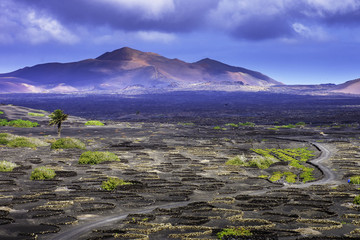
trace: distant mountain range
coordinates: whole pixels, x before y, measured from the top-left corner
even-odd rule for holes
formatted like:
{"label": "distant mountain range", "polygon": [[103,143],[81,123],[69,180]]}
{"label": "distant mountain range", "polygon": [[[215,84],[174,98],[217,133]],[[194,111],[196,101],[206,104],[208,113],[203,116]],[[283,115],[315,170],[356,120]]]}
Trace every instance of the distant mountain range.
{"label": "distant mountain range", "polygon": [[[206,58],[194,63],[189,63],[176,59],[170,59],[154,53],[140,51],[126,47],[114,51],[105,53],[97,58],[68,63],[49,63],[36,65],[32,67],[26,67],[10,73],[0,74],[0,93],[62,93],[85,92],[99,93],[108,92],[136,94],[137,93],[155,93],[172,91],[210,90],[231,91],[253,91],[277,89],[282,89],[285,85],[261,73],[244,68],[231,66],[218,61]],[[335,86],[329,85],[329,91],[333,90],[337,92],[360,94],[360,79],[355,81]]]}

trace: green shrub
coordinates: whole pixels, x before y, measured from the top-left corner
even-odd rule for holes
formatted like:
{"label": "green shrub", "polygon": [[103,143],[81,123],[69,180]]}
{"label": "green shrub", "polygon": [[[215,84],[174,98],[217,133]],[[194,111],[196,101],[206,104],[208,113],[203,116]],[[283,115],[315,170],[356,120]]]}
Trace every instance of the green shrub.
{"label": "green shrub", "polygon": [[313,178],[313,173],[311,172],[315,169],[311,168],[310,169],[312,170],[307,170],[300,174],[300,178],[304,179],[302,180],[305,184],[305,182],[315,180],[314,176]]}
{"label": "green shrub", "polygon": [[31,180],[38,180],[53,179],[56,175],[54,170],[46,167],[38,167],[33,170],[30,177]]}
{"label": "green shrub", "polygon": [[246,122],[244,123],[240,122],[239,121],[238,126],[247,126],[254,127],[255,125],[255,123],[250,122]]}
{"label": "green shrub", "polygon": [[270,181],[275,182],[279,180],[280,180],[283,175],[281,172],[274,172],[270,178]]}
{"label": "green shrub", "polygon": [[217,233],[217,238],[221,240],[228,236],[251,236],[252,234],[249,230],[242,227],[238,227],[240,228],[226,228],[221,231],[222,232]]}
{"label": "green shrub", "polygon": [[360,184],[360,176],[352,176],[350,179],[350,183],[355,184]]}
{"label": "green shrub", "polygon": [[116,189],[117,186],[127,185],[131,185],[132,184],[131,182],[127,182],[123,180],[116,177],[109,177],[107,180],[102,182],[101,188],[108,191],[112,191]]}
{"label": "green shrub", "polygon": [[272,176],[270,177],[270,181],[275,182],[279,180],[284,176],[285,176],[285,181],[289,183],[296,183],[296,181],[297,175],[291,172],[282,172],[284,173],[278,172],[274,172]]}
{"label": "green shrub", "polygon": [[219,126],[216,126],[212,128],[215,130],[228,130],[225,128],[223,128]]}
{"label": "green shrub", "polygon": [[224,164],[229,165],[244,166],[245,164],[245,157],[243,156],[237,156],[227,161],[227,162]]}
{"label": "green shrub", "polygon": [[61,138],[57,140],[53,143],[51,145],[51,149],[70,149],[72,148],[85,149],[85,144],[79,140],[77,139],[66,137],[68,138]]}
{"label": "green shrub", "polygon": [[13,120],[9,122],[8,121],[8,126],[24,128],[28,128],[37,127],[39,124],[36,122],[30,122],[32,121],[17,119],[19,120]]}
{"label": "green shrub", "polygon": [[279,127],[281,128],[295,128],[296,126],[292,124],[287,124],[289,125],[283,125]]}
{"label": "green shrub", "polygon": [[106,161],[120,161],[120,159],[114,153],[108,152],[90,151],[89,151],[82,153],[82,154],[79,159],[79,164],[97,164]]}
{"label": "green shrub", "polygon": [[43,117],[46,115],[42,113],[38,113],[28,112],[28,115],[31,116],[39,117]]}
{"label": "green shrub", "polygon": [[36,148],[37,146],[36,144],[30,141],[29,140],[28,138],[24,137],[18,137],[12,140],[7,143],[7,146],[12,147],[23,147]]}
{"label": "green shrub", "polygon": [[0,111],[0,115],[3,114],[5,113],[2,111]]}
{"label": "green shrub", "polygon": [[228,123],[224,125],[226,126],[230,126],[236,128],[240,127],[239,126],[238,124],[232,123]]}
{"label": "green shrub", "polygon": [[11,162],[5,161],[0,161],[0,172],[9,172],[13,170],[13,169],[19,165],[16,164]]}
{"label": "green shrub", "polygon": [[301,126],[305,126],[307,124],[304,122],[299,122],[294,125]]}
{"label": "green shrub", "polygon": [[0,145],[4,145],[8,144],[9,140],[6,138],[8,138],[8,134],[6,133],[0,133]]}
{"label": "green shrub", "polygon": [[284,172],[283,174],[286,176],[285,181],[289,183],[295,183],[296,181],[297,175],[291,172]]}
{"label": "green shrub", "polygon": [[101,122],[96,120],[90,120],[92,121],[88,121],[84,124],[87,126],[103,126],[105,125]]}
{"label": "green shrub", "polygon": [[357,196],[356,195],[353,201],[354,204],[360,205],[360,195]]}
{"label": "green shrub", "polygon": [[0,119],[0,126],[7,126],[8,125],[8,121],[5,119]]}
{"label": "green shrub", "polygon": [[256,167],[260,169],[266,169],[270,167],[270,165],[272,165],[274,163],[273,158],[257,158],[250,160],[248,163],[248,165],[252,167]]}
{"label": "green shrub", "polygon": [[176,124],[184,126],[193,126],[196,124],[189,122],[190,123],[184,122],[179,122]]}
{"label": "green shrub", "polygon": [[0,133],[0,144],[5,145],[9,147],[27,147],[34,148],[44,146],[50,145],[49,144],[37,138],[27,137],[20,137],[15,135],[4,133]]}

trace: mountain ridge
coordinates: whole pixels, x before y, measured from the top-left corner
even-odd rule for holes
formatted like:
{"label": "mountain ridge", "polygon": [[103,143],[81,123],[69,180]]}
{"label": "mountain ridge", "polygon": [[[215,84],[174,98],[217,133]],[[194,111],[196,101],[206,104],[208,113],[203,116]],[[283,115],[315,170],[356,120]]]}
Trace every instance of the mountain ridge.
{"label": "mountain ridge", "polygon": [[144,52],[127,47],[124,47],[110,52],[107,52],[97,57],[74,62],[60,63],[55,62],[35,65],[31,67],[27,67],[8,73],[0,74],[0,92],[57,92],[94,92],[99,91],[122,92],[130,91],[147,92],[172,91],[175,90],[229,90],[233,91],[240,90],[245,86],[263,88],[283,84],[259,72],[240,67],[231,66],[221,62],[212,59],[206,58],[193,63],[189,63],[178,59],[170,59],[156,53],[148,52]]}

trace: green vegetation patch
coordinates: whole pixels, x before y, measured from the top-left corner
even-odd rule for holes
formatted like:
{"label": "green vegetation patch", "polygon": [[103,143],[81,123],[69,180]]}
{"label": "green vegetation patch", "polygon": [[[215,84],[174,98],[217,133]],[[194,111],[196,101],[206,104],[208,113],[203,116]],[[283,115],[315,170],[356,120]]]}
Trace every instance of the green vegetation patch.
{"label": "green vegetation patch", "polygon": [[253,159],[248,162],[248,165],[251,167],[256,167],[260,169],[266,169],[270,167],[274,162],[275,164],[274,158],[269,158],[271,157],[266,158],[262,157],[263,158],[260,157]]}
{"label": "green vegetation patch", "polygon": [[48,146],[49,144],[37,138],[29,137],[23,137],[6,133],[0,133],[0,145],[5,145],[9,147],[27,147],[34,148],[44,146]]}
{"label": "green vegetation patch", "polygon": [[240,126],[238,124],[232,123],[228,123],[226,124],[225,125],[225,126],[229,126],[234,128],[238,128]]}
{"label": "green vegetation patch", "polygon": [[251,122],[246,122],[244,123],[240,122],[239,121],[238,126],[244,126],[255,127],[255,123]]}
{"label": "green vegetation patch", "polygon": [[273,157],[272,156],[268,157],[259,157],[252,159],[248,161],[246,159],[244,156],[237,156],[235,157],[230,159],[224,164],[228,165],[239,166],[256,167],[260,169],[266,169],[270,167],[270,165],[271,165],[276,162],[276,159]]}
{"label": "green vegetation patch", "polygon": [[92,120],[88,121],[84,124],[87,126],[104,126],[104,123],[101,122],[96,120]]}
{"label": "green vegetation patch", "polygon": [[253,234],[248,229],[241,227],[238,228],[226,228],[222,230],[223,231],[217,233],[218,240],[219,238],[220,240],[227,239],[233,239],[228,237],[235,236],[233,237],[240,236],[250,236]]}
{"label": "green vegetation patch", "polygon": [[193,126],[196,124],[189,122],[179,122],[176,124],[180,125],[185,126]]}
{"label": "green vegetation patch", "polygon": [[360,176],[354,176],[350,177],[350,183],[355,184],[360,184]]}
{"label": "green vegetation patch", "polygon": [[31,180],[40,180],[53,179],[56,175],[55,171],[53,169],[45,167],[38,167],[33,170],[30,177]]}
{"label": "green vegetation patch", "polygon": [[359,195],[355,196],[355,197],[353,201],[354,204],[359,205],[360,205],[360,195]]}
{"label": "green vegetation patch", "polygon": [[12,170],[18,166],[18,165],[14,163],[3,160],[4,161],[0,161],[0,172],[9,172],[14,171]]}
{"label": "green vegetation patch", "polygon": [[[279,160],[282,161],[289,162],[289,166],[296,168],[302,171],[301,175],[300,173],[300,178],[301,178],[303,182],[314,180],[313,173],[312,173],[314,169],[309,167],[304,166],[303,163],[304,163],[310,159],[315,156],[312,151],[311,151],[306,148],[283,149],[277,149],[274,148],[270,149],[251,149],[251,150],[260,155],[267,158],[274,157]],[[276,179],[279,177],[275,174],[274,179]],[[290,177],[288,182],[292,182],[292,180]]]}
{"label": "green vegetation patch", "polygon": [[13,120],[8,122],[7,125],[13,127],[26,128],[30,128],[39,126],[40,125],[36,122],[30,122],[32,121],[17,119],[19,120]]}
{"label": "green vegetation patch", "polygon": [[301,122],[299,122],[300,124],[297,123],[296,125],[291,124],[278,126],[275,126],[271,128],[268,129],[272,130],[287,129],[292,129],[297,127],[298,126],[305,126],[301,124],[303,123]]}
{"label": "green vegetation patch", "polygon": [[270,178],[269,180],[273,182],[274,182],[278,181],[284,177],[285,177],[285,181],[289,183],[296,183],[296,181],[297,175],[292,172],[274,172]]}
{"label": "green vegetation patch", "polygon": [[239,166],[243,166],[247,165],[245,163],[246,160],[244,156],[237,156],[235,157],[230,159],[224,164],[228,165]]}
{"label": "green vegetation patch", "polygon": [[0,111],[0,115],[3,114],[5,113],[2,111]]}
{"label": "green vegetation patch", "polygon": [[83,152],[79,159],[79,164],[96,164],[107,161],[120,161],[119,157],[117,156],[113,153],[109,152],[91,151]]}
{"label": "green vegetation patch", "polygon": [[41,113],[37,113],[29,112],[28,113],[29,116],[40,117],[45,117],[45,114]]}
{"label": "green vegetation patch", "polygon": [[84,143],[77,139],[66,137],[68,138],[61,138],[57,140],[53,143],[51,145],[51,149],[70,149],[72,148],[85,149],[85,147],[86,147]]}
{"label": "green vegetation patch", "polygon": [[116,189],[118,187],[116,186],[129,185],[133,184],[131,182],[127,182],[123,180],[116,177],[109,177],[107,180],[102,182],[101,188],[108,191],[112,191]]}
{"label": "green vegetation patch", "polygon": [[6,119],[0,119],[0,126],[7,126],[8,124],[8,120]]}
{"label": "green vegetation patch", "polygon": [[10,141],[6,144],[9,147],[24,147],[35,148],[38,146],[28,138],[24,137],[18,137]]}
{"label": "green vegetation patch", "polygon": [[227,130],[227,129],[220,126],[216,126],[212,128],[215,130]]}

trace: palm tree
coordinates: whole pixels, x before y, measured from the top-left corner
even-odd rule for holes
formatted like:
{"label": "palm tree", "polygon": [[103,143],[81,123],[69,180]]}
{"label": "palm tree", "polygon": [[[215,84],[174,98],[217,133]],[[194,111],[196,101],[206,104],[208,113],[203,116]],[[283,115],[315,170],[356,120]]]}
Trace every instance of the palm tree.
{"label": "palm tree", "polygon": [[64,114],[64,112],[62,110],[58,109],[52,113],[48,116],[52,119],[49,122],[49,124],[50,126],[57,125],[58,131],[58,136],[60,139],[61,133],[61,126],[62,122],[66,120],[68,118],[68,114]]}

